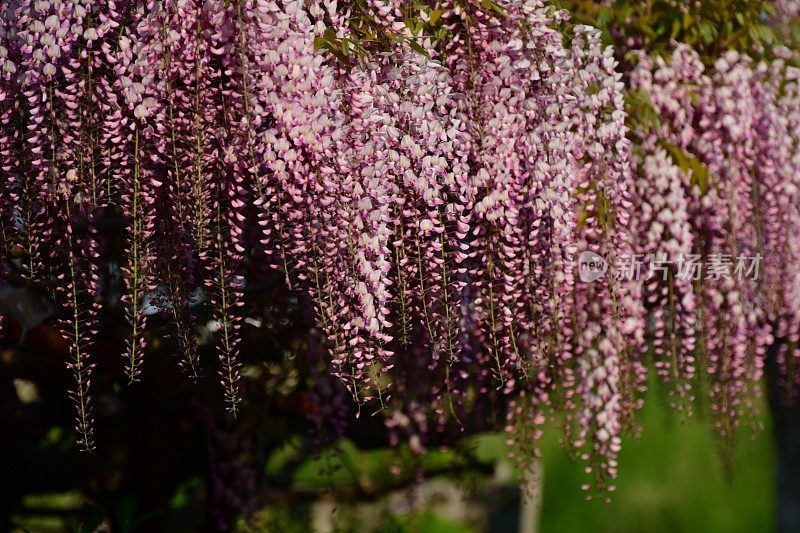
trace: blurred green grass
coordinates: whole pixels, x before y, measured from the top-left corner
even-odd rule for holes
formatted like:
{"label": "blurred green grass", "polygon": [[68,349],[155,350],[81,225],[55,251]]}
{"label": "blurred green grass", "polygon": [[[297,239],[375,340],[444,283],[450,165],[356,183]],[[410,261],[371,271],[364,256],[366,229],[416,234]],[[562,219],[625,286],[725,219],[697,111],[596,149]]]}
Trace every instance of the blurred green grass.
{"label": "blurred green grass", "polygon": [[[619,458],[619,477],[610,504],[599,498],[587,502],[580,486],[590,480],[583,472],[583,464],[570,459],[560,447],[558,431],[548,427],[540,443],[544,476],[540,531],[546,533],[591,532],[595,533],[728,532],[759,533],[773,530],[774,483],[773,440],[764,405],[759,421],[767,426],[759,432],[747,426],[740,428],[731,458],[731,472],[727,476],[718,441],[707,418],[697,416],[684,421],[665,406],[658,391],[651,392],[637,418],[643,430],[639,439],[625,438]],[[307,463],[295,475],[295,486],[318,486],[324,482],[335,493],[337,487],[351,485],[357,477],[363,486],[380,485],[393,480],[388,471],[397,456],[393,450],[359,451],[347,442],[333,458],[334,462],[342,461],[345,467],[321,474],[325,469],[325,458]],[[443,517],[433,526],[434,518],[427,509],[415,516],[394,518],[387,531],[469,531],[468,526],[454,524],[449,517]],[[503,434],[487,434],[471,438],[475,456],[485,462],[505,461],[508,451]],[[452,460],[451,453],[435,450],[420,458],[425,469],[436,469]]]}
{"label": "blurred green grass", "polygon": [[578,465],[568,459],[558,446],[557,438],[551,430],[543,439],[544,487],[541,517],[542,533],[571,532],[648,533],[671,532],[740,532],[755,533],[773,530],[775,468],[772,433],[768,423],[761,432],[745,427],[739,429],[732,457],[732,471],[726,475],[718,443],[708,420],[695,417],[683,423],[652,393],[638,417],[643,430],[639,440],[625,439],[619,459],[619,478],[610,504],[600,500],[585,501],[580,486],[586,479]]}
{"label": "blurred green grass", "polygon": [[[559,446],[557,431],[548,427],[540,443],[544,473],[542,504],[540,523],[542,533],[592,532],[597,533],[675,533],[682,532],[731,533],[759,533],[773,530],[775,465],[772,434],[765,406],[759,398],[757,404],[762,414],[757,421],[766,426],[760,431],[744,426],[739,429],[730,461],[731,471],[727,473],[720,447],[707,418],[698,415],[683,421],[663,403],[657,392],[648,393],[647,401],[637,417],[642,429],[640,438],[625,438],[619,458],[619,475],[610,504],[599,498],[588,501],[579,486],[589,480],[582,470],[583,465],[570,459]],[[494,456],[505,438],[501,435],[480,436],[478,452],[486,460]]]}

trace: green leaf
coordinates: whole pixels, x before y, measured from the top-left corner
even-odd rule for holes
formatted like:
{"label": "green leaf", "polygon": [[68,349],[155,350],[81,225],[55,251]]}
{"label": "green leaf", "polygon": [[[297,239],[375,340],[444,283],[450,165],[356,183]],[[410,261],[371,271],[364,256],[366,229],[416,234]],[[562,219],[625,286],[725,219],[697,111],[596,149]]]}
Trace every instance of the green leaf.
{"label": "green leaf", "polygon": [[416,41],[412,39],[408,41],[411,48],[418,53],[425,56],[425,57],[429,57],[429,55],[427,51]]}
{"label": "green leaf", "polygon": [[328,44],[326,38],[323,36],[317,36],[314,40],[314,51],[317,52],[324,48],[326,48]]}
{"label": "green leaf", "polygon": [[681,23],[679,20],[675,19],[672,24],[671,34],[671,39],[673,39],[677,38],[680,33],[681,29]]}
{"label": "green leaf", "polygon": [[589,213],[584,207],[579,213],[577,223],[577,232],[580,233],[583,229],[588,219]]}
{"label": "green leaf", "polygon": [[657,38],[658,36],[657,32],[646,22],[641,22],[639,26],[639,30],[645,35],[652,38]]}
{"label": "green leaf", "polygon": [[599,27],[605,27],[613,20],[614,16],[614,9],[607,7],[601,7],[598,11],[596,19],[596,25]]}
{"label": "green leaf", "polygon": [[644,127],[649,128],[658,128],[661,124],[661,118],[650,98],[648,93],[643,90],[634,90],[625,95],[625,102],[626,110],[630,119]]}
{"label": "green leaf", "polygon": [[338,38],[334,29],[330,27],[329,27],[325,30],[324,35],[325,39],[329,42],[332,43],[338,42]]}
{"label": "green leaf", "polygon": [[690,187],[697,187],[702,194],[706,194],[709,186],[709,173],[707,167],[698,159],[694,156],[687,153],[679,147],[666,141],[660,141],[659,145],[666,149],[671,155],[673,160],[686,174],[690,176]]}
{"label": "green leaf", "polygon": [[698,23],[697,27],[697,31],[702,40],[707,44],[711,43],[715,40],[718,35],[718,30],[715,24],[707,20],[703,20]]}
{"label": "green leaf", "polygon": [[749,29],[748,33],[750,37],[754,42],[758,42],[771,43],[776,41],[776,37],[774,31],[770,28],[764,25],[759,24],[753,26]]}
{"label": "green leaf", "polygon": [[481,4],[484,9],[488,11],[494,12],[502,16],[506,16],[506,12],[504,8],[492,0],[482,0]]}
{"label": "green leaf", "polygon": [[413,18],[405,20],[405,24],[413,36],[419,35],[422,25],[419,19]]}

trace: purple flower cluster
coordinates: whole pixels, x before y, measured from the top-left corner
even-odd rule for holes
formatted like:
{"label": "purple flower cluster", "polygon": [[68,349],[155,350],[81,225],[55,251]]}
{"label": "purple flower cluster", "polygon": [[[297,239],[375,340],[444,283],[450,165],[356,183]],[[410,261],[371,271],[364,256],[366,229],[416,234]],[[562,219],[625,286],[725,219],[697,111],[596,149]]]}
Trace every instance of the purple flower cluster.
{"label": "purple flower cluster", "polygon": [[654,279],[645,282],[646,303],[653,311],[653,349],[659,374],[676,384],[677,398],[692,398],[691,383],[696,378],[709,381],[715,428],[724,439],[730,439],[742,417],[752,412],[767,346],[777,339],[781,345],[781,363],[790,381],[797,381],[795,364],[798,329],[798,277],[795,266],[800,258],[793,234],[799,221],[796,133],[790,125],[798,113],[797,70],[780,57],[789,52],[776,49],[777,59],[755,65],[748,57],[729,51],[707,69],[692,49],[678,45],[669,59],[642,58],[632,77],[632,88],[646,92],[661,119],[659,125],[642,124],[635,133],[639,137],[643,155],[637,163],[642,168],[637,185],[641,249],[651,253],[695,255],[702,258],[722,253],[764,256],[764,274],[756,280],[725,277],[688,282],[669,275],[668,280]]}
{"label": "purple flower cluster", "polygon": [[[678,408],[690,411],[693,380],[708,375],[718,431],[728,438],[751,400],[767,344],[776,336],[789,340],[781,364],[792,370],[800,316],[798,209],[800,76],[783,61],[757,65],[731,52],[707,70],[692,49],[678,46],[669,60],[641,57],[630,87],[647,95],[661,121],[628,129],[624,85],[611,49],[602,46],[598,30],[578,25],[566,45],[558,27],[567,15],[536,0],[498,2],[502,14],[480,2],[445,0],[417,8],[425,19],[434,10],[448,36],[412,38],[401,3],[370,1],[358,5],[332,0],[13,0],[0,10],[0,154],[2,158],[2,254],[26,279],[55,281],[64,336],[70,340],[81,441],[91,447],[90,376],[101,254],[92,226],[99,213],[117,209],[125,218],[122,301],[130,324],[125,360],[129,380],[139,378],[145,353],[146,308],[152,303],[169,319],[186,372],[196,376],[198,363],[192,303],[201,288],[214,310],[220,378],[228,408],[235,415],[240,403],[239,341],[245,291],[254,271],[275,269],[313,304],[318,326],[328,341],[328,370],[343,381],[356,403],[389,408],[388,426],[407,434],[416,451],[424,450],[426,431],[455,425],[485,397],[507,399],[510,436],[523,450],[533,445],[548,414],[559,410],[569,444],[577,449],[600,488],[612,490],[623,428],[632,427],[650,356],[659,375],[670,382]],[[582,283],[575,277],[577,256],[589,249],[613,262],[617,256],[731,253],[766,256],[766,280],[613,279]],[[344,62],[319,42],[354,42],[363,8],[394,41]]]}

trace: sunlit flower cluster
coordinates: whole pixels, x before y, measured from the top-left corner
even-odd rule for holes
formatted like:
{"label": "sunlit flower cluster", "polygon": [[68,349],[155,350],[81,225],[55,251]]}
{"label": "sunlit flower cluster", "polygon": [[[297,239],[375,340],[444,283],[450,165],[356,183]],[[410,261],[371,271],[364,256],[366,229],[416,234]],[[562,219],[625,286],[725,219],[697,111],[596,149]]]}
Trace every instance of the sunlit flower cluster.
{"label": "sunlit flower cluster", "polygon": [[[239,345],[248,287],[265,274],[280,272],[286,286],[307,298],[327,343],[327,371],[341,379],[357,405],[387,409],[387,426],[419,452],[425,449],[429,432],[461,426],[482,401],[507,404],[510,439],[529,450],[547,416],[557,411],[569,445],[577,449],[598,486],[612,491],[623,429],[632,427],[651,356],[658,375],[674,384],[674,401],[687,410],[698,374],[710,376],[717,429],[729,438],[761,373],[762,357],[774,334],[797,344],[800,297],[796,270],[800,150],[798,75],[782,62],[754,66],[745,56],[726,55],[708,72],[690,49],[679,46],[669,60],[641,57],[630,86],[647,95],[661,121],[629,129],[623,78],[613,54],[592,27],[576,25],[566,38],[558,29],[567,15],[537,0],[492,2],[432,1],[447,39],[413,38],[403,20],[405,7],[390,1],[295,0],[13,0],[0,10],[0,124],[2,249],[6,272],[53,287],[63,333],[71,345],[80,438],[85,448],[93,445],[89,388],[99,305],[122,305],[129,323],[124,363],[129,380],[139,380],[147,350],[147,317],[153,307],[168,319],[182,365],[191,377],[198,374],[196,308],[200,301],[213,308],[220,380],[229,412],[240,409]],[[763,253],[768,259],[763,282],[605,279],[585,284],[576,276],[577,256],[587,249],[608,259],[641,254]],[[340,58],[319,43],[347,43],[361,9],[397,39],[365,56]],[[98,238],[95,225],[112,212],[126,221],[116,243]],[[781,357],[788,370],[795,354],[788,348]]]}
{"label": "sunlit flower cluster", "polygon": [[668,60],[643,58],[632,78],[633,88],[645,91],[660,118],[659,125],[641,125],[638,132],[643,155],[638,186],[642,247],[646,252],[706,258],[717,254],[762,256],[764,269],[756,279],[731,276],[698,277],[691,283],[674,278],[674,265],[667,281],[654,279],[644,284],[647,306],[654,306],[654,353],[659,373],[666,379],[675,378],[679,397],[688,394],[696,377],[710,382],[711,407],[715,415],[715,427],[728,440],[743,416],[751,412],[768,345],[779,342],[781,364],[792,382],[798,326],[798,274],[789,266],[798,260],[793,234],[800,217],[797,193],[797,140],[789,124],[797,114],[797,69],[779,59],[754,65],[751,59],[735,52],[727,52],[710,68],[705,68],[695,51],[679,45]]}

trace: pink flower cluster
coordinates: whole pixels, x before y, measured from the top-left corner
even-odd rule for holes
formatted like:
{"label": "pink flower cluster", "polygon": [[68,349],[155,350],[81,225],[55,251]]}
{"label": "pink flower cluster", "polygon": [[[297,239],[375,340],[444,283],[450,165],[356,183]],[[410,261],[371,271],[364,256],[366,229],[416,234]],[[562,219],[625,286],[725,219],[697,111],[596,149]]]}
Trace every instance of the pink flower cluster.
{"label": "pink flower cluster", "polygon": [[777,340],[781,343],[781,362],[788,379],[796,381],[797,336],[800,331],[798,310],[800,282],[794,266],[800,258],[793,234],[799,222],[796,134],[789,125],[798,114],[797,70],[780,58],[754,65],[750,59],[733,51],[725,54],[710,69],[705,68],[697,54],[688,47],[678,45],[668,60],[643,57],[632,77],[632,88],[646,92],[661,119],[659,125],[641,125],[636,132],[644,154],[638,164],[642,170],[637,184],[641,249],[648,253],[705,257],[715,254],[763,256],[764,269],[755,280],[726,277],[696,280],[692,283],[669,276],[668,281],[653,279],[645,283],[646,302],[653,310],[653,351],[661,377],[674,381],[679,398],[689,396],[692,381],[708,380],[716,428],[724,439],[730,439],[742,417],[752,412],[767,346]]}
{"label": "pink flower cluster", "polygon": [[[122,245],[123,304],[130,324],[125,360],[129,380],[139,378],[146,349],[146,308],[153,305],[169,319],[183,365],[191,376],[197,374],[196,328],[191,308],[201,287],[215,314],[220,379],[230,412],[240,406],[239,336],[244,318],[244,295],[254,276],[274,268],[312,303],[329,351],[329,371],[342,380],[358,404],[389,406],[389,425],[408,434],[415,450],[424,450],[427,429],[457,426],[484,398],[509,404],[509,428],[521,449],[532,445],[548,413],[562,411],[567,439],[580,453],[598,486],[612,491],[623,428],[631,426],[651,354],[658,374],[674,384],[674,401],[688,410],[692,383],[703,372],[710,377],[718,430],[728,437],[750,399],[766,347],[774,335],[796,344],[800,316],[797,259],[799,149],[795,128],[800,110],[797,70],[780,61],[755,67],[744,57],[728,54],[709,72],[691,50],[679,46],[669,60],[641,58],[631,88],[647,93],[662,122],[628,131],[624,85],[611,49],[602,47],[598,30],[576,25],[568,47],[557,27],[566,15],[536,0],[498,2],[503,14],[479,2],[445,0],[417,8],[426,18],[434,8],[448,34],[446,39],[412,38],[399,3],[372,1],[358,7],[334,0],[13,0],[0,10],[0,154],[2,158],[2,251],[5,261],[27,279],[55,282],[64,334],[71,342],[79,432],[84,446],[91,446],[90,378],[96,307],[108,293],[98,272],[107,246],[95,237],[94,223],[103,213],[120,212],[126,222]],[[576,259],[586,249],[613,259],[634,254],[763,253],[768,266],[762,284],[722,279],[698,284],[676,279],[578,281]],[[395,42],[345,63],[319,46],[323,40],[351,40],[364,8]],[[796,368],[789,348],[782,356],[785,368]]]}

